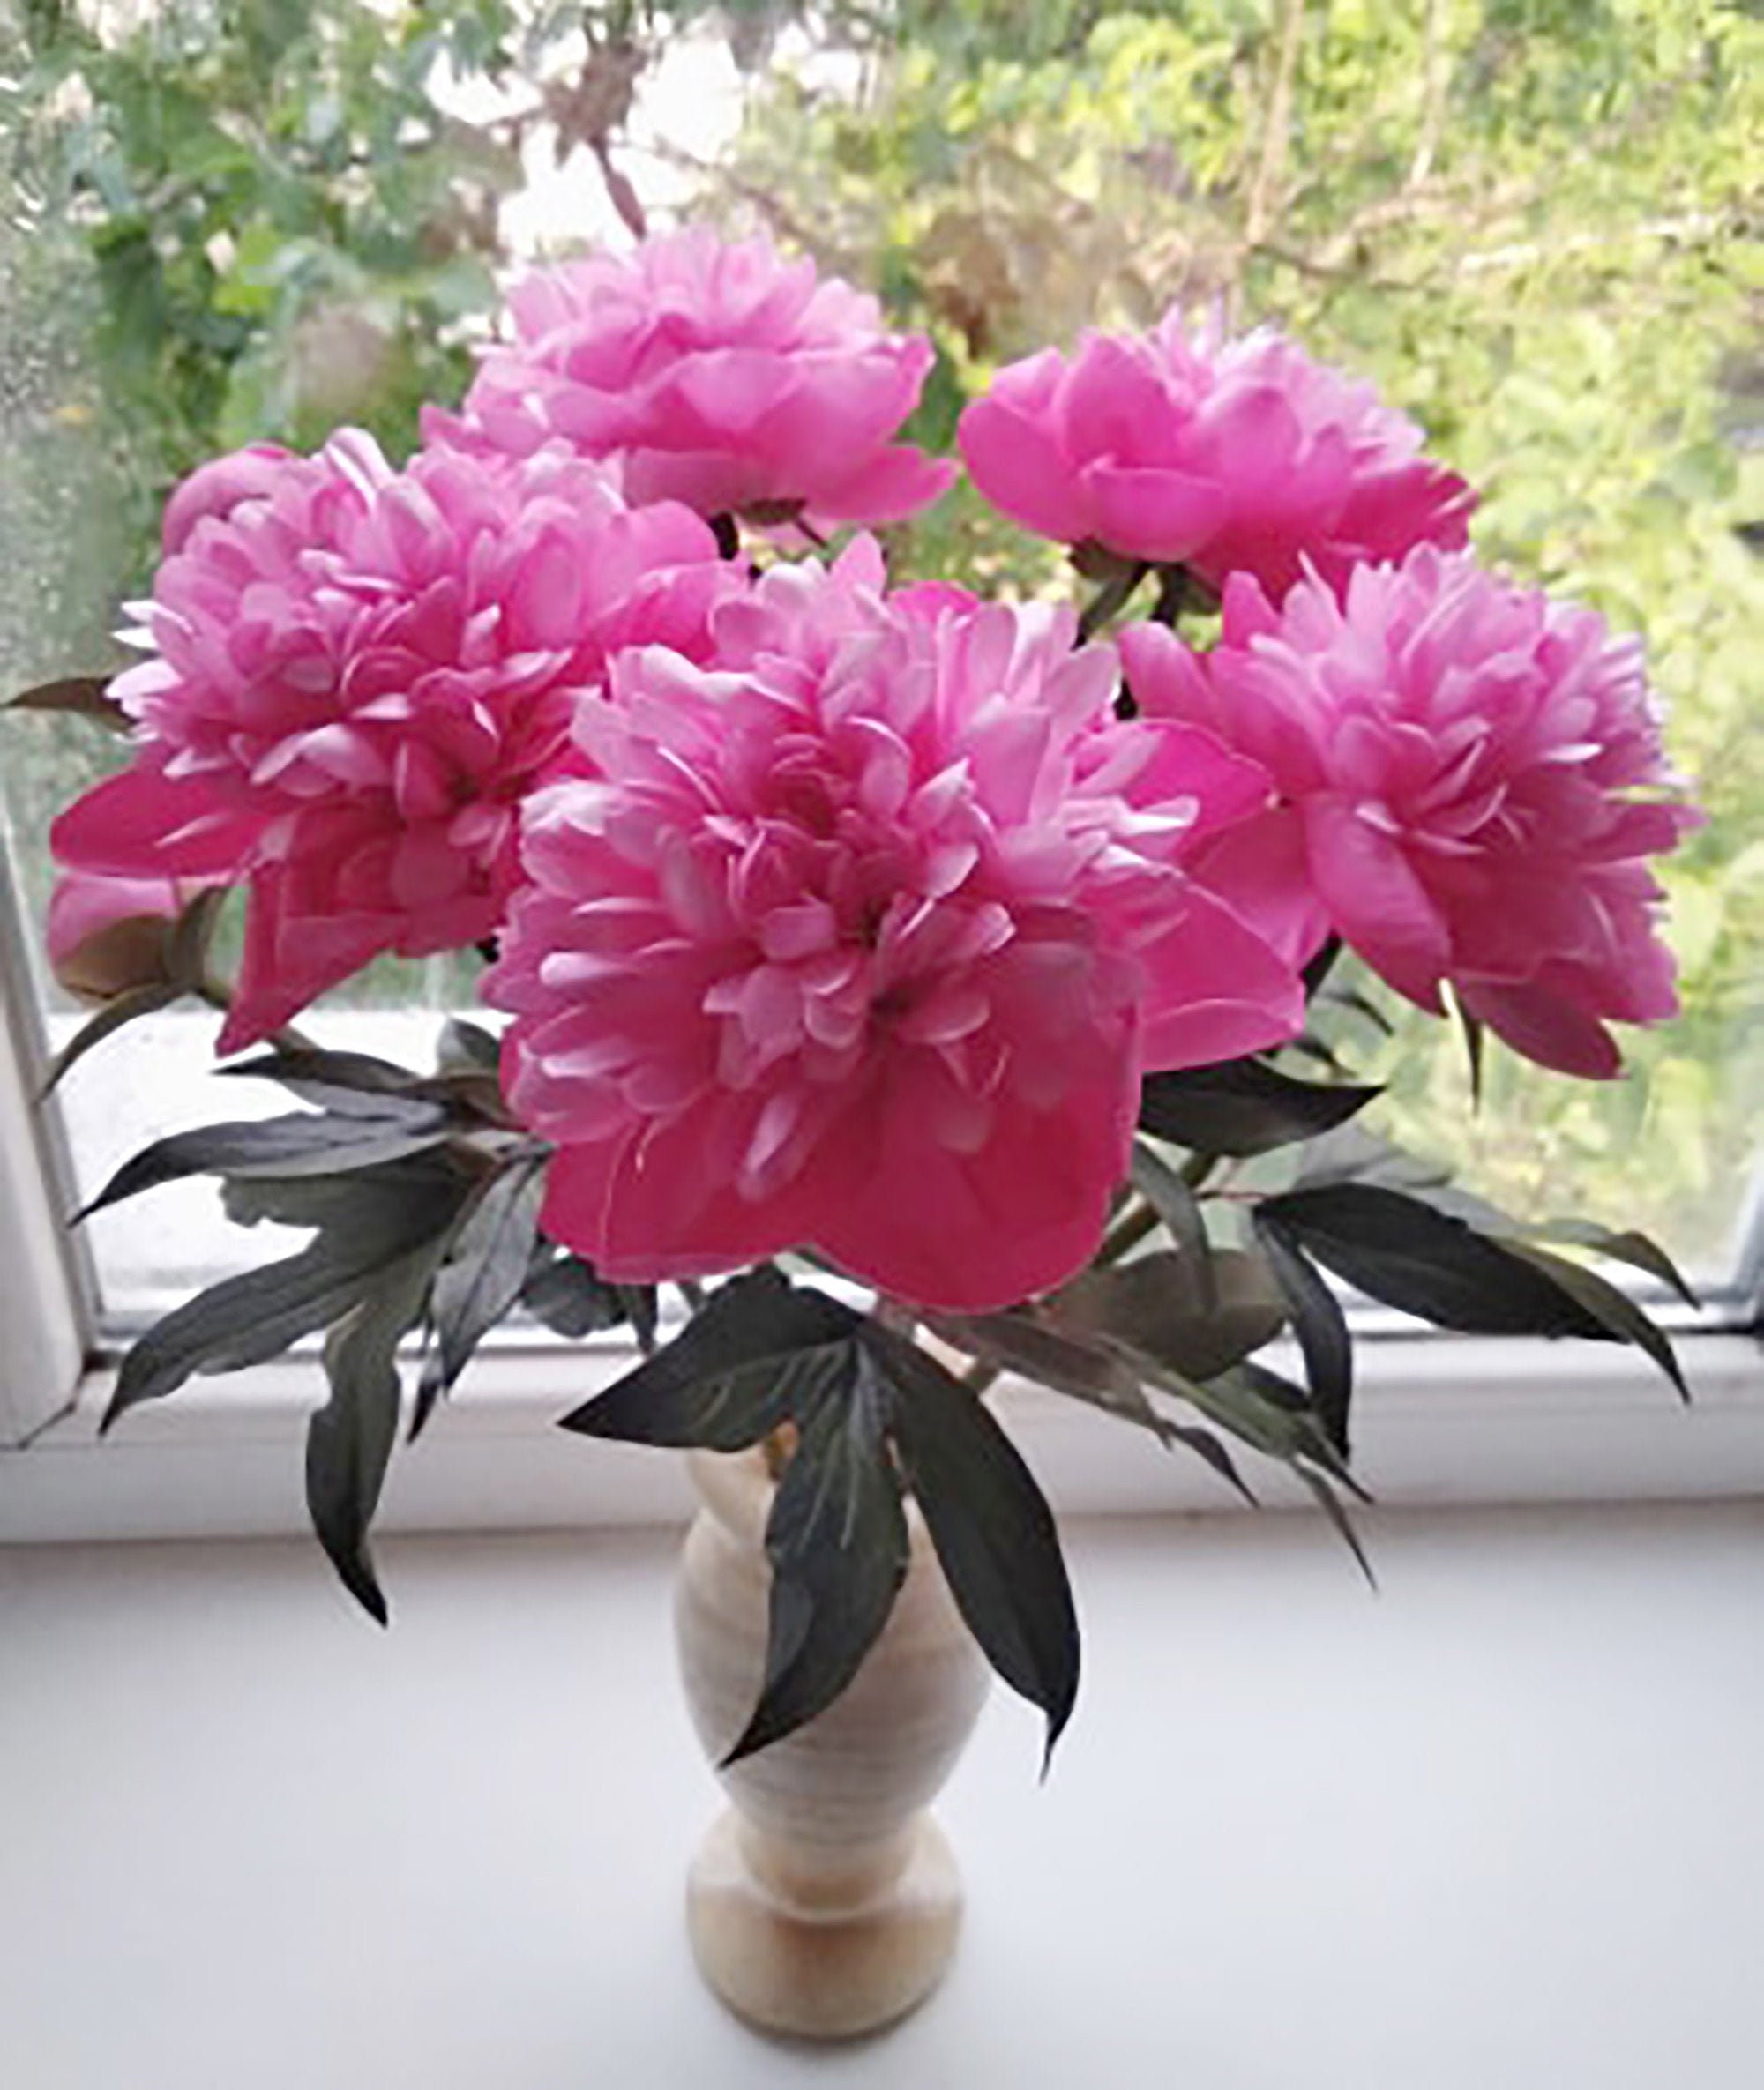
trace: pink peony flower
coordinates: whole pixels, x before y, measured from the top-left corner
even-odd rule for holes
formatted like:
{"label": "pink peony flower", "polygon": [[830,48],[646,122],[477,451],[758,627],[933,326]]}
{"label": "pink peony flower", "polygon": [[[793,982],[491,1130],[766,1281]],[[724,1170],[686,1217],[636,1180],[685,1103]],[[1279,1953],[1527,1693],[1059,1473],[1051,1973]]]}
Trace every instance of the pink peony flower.
{"label": "pink peony flower", "polygon": [[1127,1160],[1142,1071],[1210,1061],[1281,1041],[1303,1020],[1297,980],[1230,908],[1188,880],[1179,864],[1207,835],[1267,803],[1267,779],[1201,731],[1114,717],[1118,661],[1110,646],[1073,648],[1073,618],[1045,606],[984,608],[949,588],[885,596],[875,545],[862,539],[833,567],[782,564],[714,615],[714,664],[700,668],[659,646],[624,653],[611,668],[612,703],[581,712],[575,728],[597,774],[537,795],[524,815],[523,860],[532,885],[516,899],[486,998],[515,1013],[505,1042],[505,1083],[517,1114],[558,1149],[549,1167],[546,1227],[620,1280],[712,1273],[806,1243],[895,1295],[952,1310],[990,1310],[1064,1280],[1093,1252]]}
{"label": "pink peony flower", "polygon": [[211,516],[223,519],[244,501],[269,496],[285,481],[292,454],[275,444],[256,443],[198,467],[173,490],[163,514],[161,529],[162,552],[168,558],[182,549],[198,524]]}
{"label": "pink peony flower", "polygon": [[770,519],[801,504],[814,522],[888,522],[915,511],[946,490],[955,467],[890,440],[916,406],[935,353],[927,339],[883,332],[878,302],[836,278],[818,281],[811,261],[784,262],[764,237],[732,244],[699,228],[645,242],[629,257],[605,252],[527,278],[509,297],[515,341],[487,356],[458,421],[436,413],[425,426],[430,437],[522,455],[559,436],[588,458],[617,461],[632,501],[680,500],[706,516],[758,509]]}
{"label": "pink peony flower", "polygon": [[1666,768],[1638,640],[1612,638],[1599,615],[1487,572],[1470,556],[1419,548],[1401,564],[1357,570],[1342,603],[1318,576],[1299,583],[1276,614],[1252,580],[1228,585],[1221,643],[1198,656],[1159,626],[1134,626],[1120,640],[1135,697],[1148,714],[1202,725],[1268,769],[1280,795],[1279,808],[1225,838],[1196,869],[1298,956],[1333,927],[1396,989],[1437,1013],[1443,983],[1520,1053],[1566,1072],[1607,1078],[1620,1065],[1606,1020],[1651,1021],[1674,1013],[1673,963],[1654,929],[1658,889],[1646,864],[1700,821]]}
{"label": "pink peony flower", "polygon": [[1312,360],[1294,343],[1268,330],[1215,346],[1190,335],[1175,307],[1149,335],[1121,337],[1087,332],[1071,360],[1050,348],[998,371],[989,392],[963,411],[958,441],[974,481],[989,500],[1028,529],[1074,546],[1093,544],[1130,559],[1185,566],[1217,592],[1233,571],[1253,575],[1276,601],[1298,577],[1304,558],[1338,589],[1357,564],[1398,558],[1420,541],[1461,548],[1475,496],[1463,480],[1422,457],[1419,429],[1380,401],[1375,389]]}
{"label": "pink peony flower", "polygon": [[101,1003],[137,987],[168,983],[167,933],[199,891],[202,881],[183,881],[164,877],[135,878],[72,870],[56,880],[48,911],[46,941],[51,972],[63,988],[80,999]]}
{"label": "pink peony flower", "polygon": [[226,1051],[259,1039],[380,952],[421,955],[490,936],[514,878],[519,799],[570,754],[569,721],[615,646],[652,637],[690,650],[702,643],[710,601],[742,584],[721,561],[705,524],[676,504],[631,511],[593,467],[557,449],[516,464],[440,452],[395,473],[368,437],[346,431],[310,459],[258,452],[203,468],[174,500],[168,534],[175,546],[139,613],[153,658],[119,676],[112,691],[136,721],[137,761],[64,812],[52,835],[56,855],[77,870],[138,877],[249,877],[250,894],[239,998],[220,1039]]}

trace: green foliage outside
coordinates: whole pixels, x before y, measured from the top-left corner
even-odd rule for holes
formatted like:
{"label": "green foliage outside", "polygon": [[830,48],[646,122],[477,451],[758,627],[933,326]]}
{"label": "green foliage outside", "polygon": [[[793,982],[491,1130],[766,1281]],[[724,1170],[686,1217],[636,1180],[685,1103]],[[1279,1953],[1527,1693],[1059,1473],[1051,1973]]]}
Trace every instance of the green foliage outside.
{"label": "green foliage outside", "polygon": [[[1530,1217],[1571,1209],[1655,1228],[1692,1265],[1722,1265],[1758,1143],[1764,1056],[1764,567],[1749,544],[1764,521],[1764,25],[1751,8],[1696,0],[1204,0],[1128,10],[1059,0],[813,10],[821,39],[857,53],[857,91],[816,86],[778,57],[791,8],[748,4],[714,18],[752,75],[748,121],[734,155],[706,176],[705,206],[735,224],[760,223],[882,293],[901,320],[931,328],[942,352],[915,433],[938,448],[997,363],[1090,325],[1141,325],[1177,297],[1241,324],[1271,320],[1381,384],[1486,495],[1475,534],[1483,553],[1646,632],[1676,751],[1713,816],[1667,877],[1688,1008],[1678,1026],[1631,1041],[1629,1078],[1597,1089],[1542,1076],[1494,1050],[1477,1114],[1457,1040],[1417,1019],[1391,1044],[1364,1026],[1354,1064],[1393,1079],[1386,1129],[1461,1160],[1477,1185]],[[0,230],[0,275],[15,340],[29,335],[23,439],[0,445],[0,642],[11,681],[90,662],[118,589],[140,580],[163,488],[203,454],[260,434],[308,444],[345,416],[407,446],[420,397],[456,395],[490,301],[498,203],[520,181],[521,120],[616,147],[630,78],[701,10],[516,9],[499,0],[441,0],[384,14],[355,0],[168,7],[133,37],[101,42],[38,0],[14,34],[14,183],[31,190],[30,234]],[[904,571],[946,571],[1020,592],[1067,586],[1059,553],[1019,534],[964,490],[894,546]],[[459,73],[532,86],[529,118],[466,126],[433,98],[441,53]],[[34,721],[0,728],[13,802],[64,789],[72,754]],[[408,992],[402,971],[369,991]]]}

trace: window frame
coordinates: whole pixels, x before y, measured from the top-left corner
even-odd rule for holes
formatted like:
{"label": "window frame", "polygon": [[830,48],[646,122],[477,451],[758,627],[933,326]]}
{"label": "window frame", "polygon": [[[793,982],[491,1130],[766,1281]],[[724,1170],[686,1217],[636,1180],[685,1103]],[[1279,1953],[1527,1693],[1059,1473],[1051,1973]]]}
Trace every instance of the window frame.
{"label": "window frame", "polygon": [[[9,882],[0,882],[0,1541],[273,1535],[304,1529],[301,1450],[309,1413],[325,1396],[317,1346],[223,1379],[198,1379],[174,1400],[138,1410],[108,1439],[96,1429],[115,1374],[98,1341],[92,1268],[60,1218],[72,1208],[71,1176],[55,1113],[37,1107],[48,1049]],[[1666,1310],[1695,1398],[1683,1407],[1645,1358],[1613,1345],[1445,1335],[1374,1312],[1359,1318],[1357,1469],[1379,1503],[1392,1505],[1698,1498],[1764,1493],[1764,1348],[1758,1335],[1764,1265],[1764,1194],[1753,1198],[1737,1280],[1700,1312]],[[631,1366],[636,1350],[618,1335],[576,1345],[525,1328],[488,1344],[421,1444],[393,1460],[381,1521],[387,1529],[463,1530],[677,1522],[690,1508],[684,1465],[636,1447],[557,1437],[558,1418]],[[1005,1379],[997,1398],[1056,1508],[1072,1515],[1236,1510],[1241,1502],[1197,1460],[1166,1452],[1115,1418],[1020,1380]],[[1308,1500],[1277,1471],[1261,1472],[1253,1484],[1271,1507]]]}
{"label": "window frame", "polygon": [[49,1062],[41,1020],[34,995],[10,858],[0,836],[0,1454],[18,1451],[75,1408],[94,1341],[96,1288],[85,1245],[73,1238],[62,1216],[73,1210],[72,1174],[58,1116],[38,1102]]}

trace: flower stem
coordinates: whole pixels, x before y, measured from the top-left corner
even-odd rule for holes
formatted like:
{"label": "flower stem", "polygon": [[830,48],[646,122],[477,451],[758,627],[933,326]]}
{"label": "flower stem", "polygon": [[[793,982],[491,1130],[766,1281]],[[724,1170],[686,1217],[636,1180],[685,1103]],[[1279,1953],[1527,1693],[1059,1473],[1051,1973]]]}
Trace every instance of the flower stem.
{"label": "flower stem", "polygon": [[1106,1233],[1095,1259],[1096,1265],[1114,1264],[1155,1230],[1159,1222],[1158,1214],[1150,1205],[1141,1200],[1132,1204]]}
{"label": "flower stem", "polygon": [[1149,568],[1143,561],[1125,566],[1105,580],[1080,616],[1077,634],[1078,643],[1084,644],[1124,608],[1143,579]]}

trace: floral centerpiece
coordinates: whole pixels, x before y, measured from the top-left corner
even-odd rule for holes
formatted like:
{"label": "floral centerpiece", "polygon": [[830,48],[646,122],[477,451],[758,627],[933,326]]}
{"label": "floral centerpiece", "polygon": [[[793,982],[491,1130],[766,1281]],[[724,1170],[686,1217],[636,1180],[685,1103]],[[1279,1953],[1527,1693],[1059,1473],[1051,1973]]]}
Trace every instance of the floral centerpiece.
{"label": "floral centerpiece", "polygon": [[[92,1209],[196,1172],[220,1176],[230,1216],[309,1228],[310,1244],[178,1306],[123,1356],[108,1418],[321,1332],[330,1397],[311,1420],[306,1479],[317,1534],[352,1593],[384,1618],[369,1532],[406,1399],[415,1438],[493,1325],[519,1310],[573,1337],[629,1322],[647,1359],[563,1420],[578,1433],[770,1456],[770,1654],[729,1762],[775,1744],[840,1697],[884,1629],[907,1568],[909,1499],[979,1647],[1059,1733],[1078,1689],[1078,1631],[1052,1518],[983,1394],[1006,1370],[1099,1406],[1248,1492],[1242,1453],[1284,1464],[1346,1530],[1354,1347],[1334,1278],[1443,1328],[1633,1342],[1678,1378],[1667,1339],[1580,1250],[1677,1273],[1639,1235],[1521,1223],[1449,1190],[1351,1121],[1378,1092],[1342,1067],[1344,950],[1408,1002],[1572,1078],[1618,1073],[1611,1024],[1657,1021],[1675,1007],[1650,863],[1698,818],[1667,765],[1637,643],[1479,563],[1466,543],[1475,495],[1378,396],[1271,332],[1230,340],[1173,312],[1147,336],[1095,335],[1004,369],[960,419],[960,457],[983,496],[1070,551],[1084,607],[892,583],[874,528],[938,500],[959,468],[897,440],[932,361],[928,341],[887,332],[874,300],[770,249],[693,230],[529,277],[458,414],[432,410],[419,452],[400,465],[348,429],[308,458],[258,445],[201,467],[171,497],[152,600],[131,607],[138,666],[25,699],[86,706],[129,731],[133,759],[61,815],[51,947],[63,979],[102,1003],[63,1062],[182,995],[222,1005],[222,1074],[280,1083],[300,1108],[165,1138],[123,1166]],[[485,1022],[450,1022],[432,1071],[326,1049],[289,1026],[376,955],[481,951]],[[230,892],[244,896],[238,976],[218,980],[210,944]],[[1303,1370],[1276,1371],[1259,1353],[1287,1328]],[[400,1345],[422,1340],[414,1390],[401,1386]]]}

